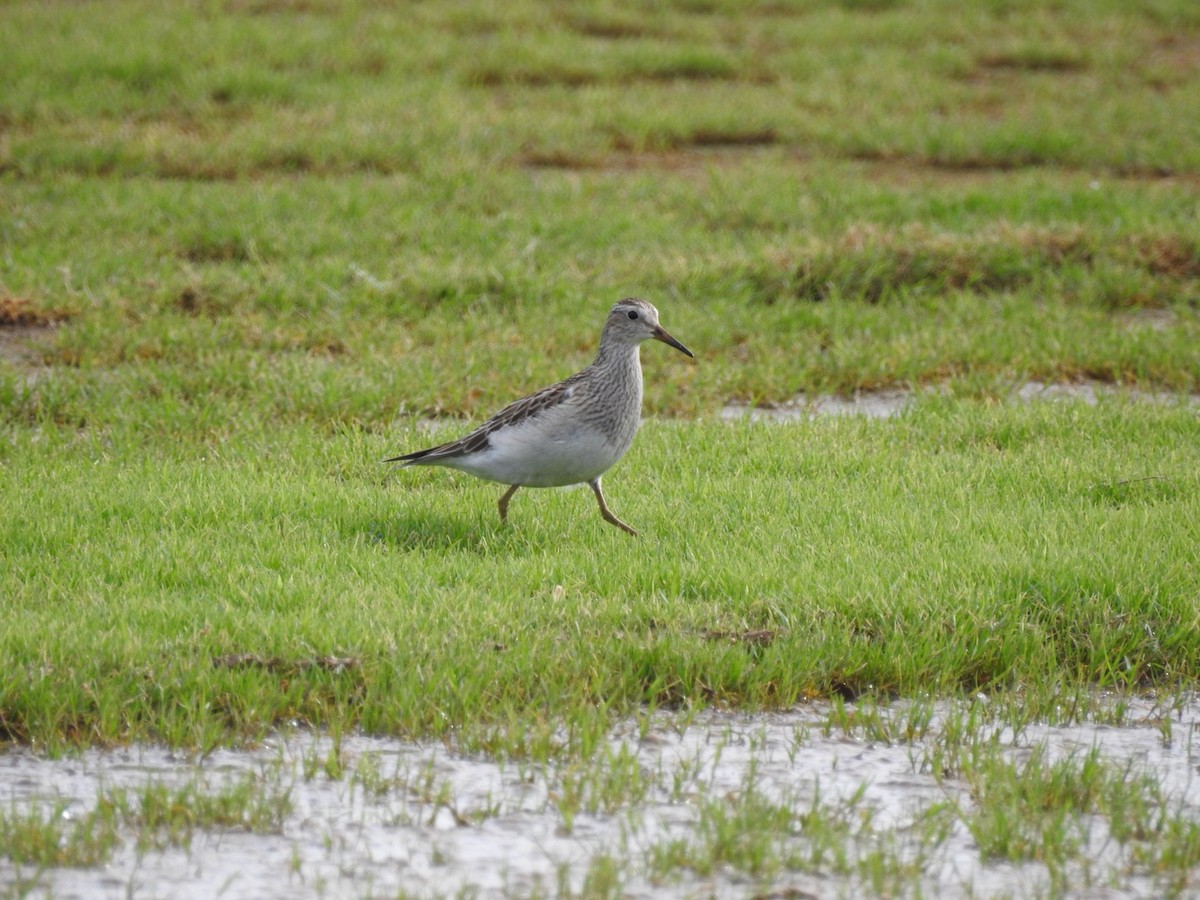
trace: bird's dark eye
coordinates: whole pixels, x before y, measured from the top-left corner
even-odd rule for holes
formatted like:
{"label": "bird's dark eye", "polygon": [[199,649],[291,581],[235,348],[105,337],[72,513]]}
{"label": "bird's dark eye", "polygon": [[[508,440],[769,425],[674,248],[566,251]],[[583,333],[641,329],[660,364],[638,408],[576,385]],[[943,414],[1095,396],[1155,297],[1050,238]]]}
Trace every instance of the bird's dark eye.
{"label": "bird's dark eye", "polygon": [[640,317],[636,311],[629,311],[627,314],[629,319],[636,320]]}

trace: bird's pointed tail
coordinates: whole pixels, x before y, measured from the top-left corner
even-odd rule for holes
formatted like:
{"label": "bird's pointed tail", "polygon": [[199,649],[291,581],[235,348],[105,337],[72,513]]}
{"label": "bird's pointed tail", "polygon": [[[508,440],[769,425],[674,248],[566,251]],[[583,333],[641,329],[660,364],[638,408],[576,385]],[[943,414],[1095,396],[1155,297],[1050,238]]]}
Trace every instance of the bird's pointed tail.
{"label": "bird's pointed tail", "polygon": [[384,463],[399,462],[406,465],[415,463],[419,461],[424,457],[431,453],[433,448],[431,448],[383,460]]}

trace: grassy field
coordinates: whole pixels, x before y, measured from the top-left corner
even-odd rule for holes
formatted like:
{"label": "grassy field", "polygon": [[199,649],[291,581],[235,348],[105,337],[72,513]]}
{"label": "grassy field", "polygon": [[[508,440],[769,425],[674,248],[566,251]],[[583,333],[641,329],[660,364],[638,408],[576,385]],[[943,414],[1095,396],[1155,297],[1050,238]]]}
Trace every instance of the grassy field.
{"label": "grassy field", "polygon": [[[1199,426],[1193,410],[1119,402],[1045,409],[997,404],[1023,381],[1089,378],[1155,391],[1200,389],[1199,93],[1194,92],[1200,20],[1189,4],[976,8],[960,20],[935,3],[594,5],[567,12],[541,6],[276,3],[184,5],[166,14],[153,4],[9,4],[2,48],[11,81],[2,98],[2,320],[22,329],[0,372],[4,498],[3,733],[16,740],[214,739],[293,720],[420,732],[500,717],[699,701],[784,705],[811,694],[994,688],[1047,678],[1134,686],[1194,678]],[[476,417],[589,361],[606,307],[628,293],[658,302],[666,325],[699,353],[695,364],[647,348],[649,426],[609,483],[613,506],[647,533],[642,542],[607,533],[582,493],[520,495],[509,530],[494,521],[494,489],[445,473],[394,473],[377,460],[431,440],[415,424],[426,417]],[[754,428],[714,421],[721,404],[895,385],[936,387],[902,420]],[[771,632],[770,647],[741,645],[737,633]],[[338,674],[313,663],[328,655],[355,661]],[[242,653],[272,665],[213,665]]]}
{"label": "grassy field", "polygon": [[[1064,691],[1189,691],[1200,683],[1200,415],[1185,399],[1200,386],[1200,7],[1185,0],[950,3],[936,0],[598,2],[578,5],[240,0],[163,4],[5,2],[0,17],[0,496],[0,741],[49,748],[146,740],[206,749],[295,724],[411,737],[439,735],[468,748],[549,758],[589,756],[615,719],[652,709],[785,708],[807,699],[990,694],[1050,716]],[[460,432],[508,401],[590,362],[606,309],[627,294],[646,297],[698,359],[646,347],[647,421],[631,453],[605,480],[610,506],[643,534],[633,540],[600,521],[588,491],[518,493],[505,528],[496,519],[498,488],[443,471],[394,471],[379,460]],[[782,426],[721,421],[721,407],[889,387],[922,389],[894,420],[819,419]],[[1117,389],[1099,402],[1011,403],[1021,384],[1088,380]]]}
{"label": "grassy field", "polygon": [[24,436],[1,470],[12,514],[3,525],[8,575],[3,708],[7,734],[22,741],[155,739],[201,746],[293,721],[413,735],[498,725],[520,742],[577,722],[585,749],[611,717],[641,706],[715,702],[773,707],[831,695],[939,693],[1082,683],[1128,688],[1193,683],[1200,676],[1195,554],[1200,542],[1200,424],[1194,410],[1146,408],[1115,400],[1096,409],[1039,405],[1015,407],[927,403],[898,422],[835,421],[793,426],[655,422],[644,427],[637,450],[610,479],[610,502],[646,535],[633,541],[600,520],[589,492],[528,492],[514,500],[508,528],[495,515],[497,488],[443,472],[391,473],[378,463],[396,437],[287,425],[246,432],[204,449],[107,439]]}

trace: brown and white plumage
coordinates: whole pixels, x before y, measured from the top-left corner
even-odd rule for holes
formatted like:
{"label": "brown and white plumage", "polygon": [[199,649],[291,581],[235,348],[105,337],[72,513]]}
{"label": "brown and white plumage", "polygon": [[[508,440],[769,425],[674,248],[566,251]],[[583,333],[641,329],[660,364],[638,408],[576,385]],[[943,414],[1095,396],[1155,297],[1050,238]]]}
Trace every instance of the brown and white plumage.
{"label": "brown and white plumage", "polygon": [[499,502],[501,520],[506,520],[509,500],[519,487],[550,487],[586,483],[592,487],[605,520],[634,535],[636,531],[613,515],[606,506],[599,478],[628,451],[639,424],[642,396],[640,344],[649,339],[660,340],[690,356],[694,355],[659,325],[657,309],[645,301],[629,297],[616,303],[607,317],[595,362],[564,380],[511,403],[462,439],[389,459],[408,465],[437,465],[459,469],[482,478],[511,485]]}

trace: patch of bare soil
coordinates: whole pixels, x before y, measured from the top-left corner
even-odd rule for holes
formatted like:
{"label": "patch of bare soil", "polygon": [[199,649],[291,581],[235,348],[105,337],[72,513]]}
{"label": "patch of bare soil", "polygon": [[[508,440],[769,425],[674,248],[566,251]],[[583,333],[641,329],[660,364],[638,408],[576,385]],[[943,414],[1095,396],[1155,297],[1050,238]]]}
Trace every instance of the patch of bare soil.
{"label": "patch of bare soil", "polygon": [[878,180],[898,180],[902,182],[917,180],[959,180],[963,178],[1000,178],[1016,172],[1044,169],[1057,175],[1076,173],[1100,178],[1111,177],[1130,182],[1164,182],[1184,188],[1200,189],[1200,173],[1176,170],[1168,166],[1148,163],[1132,163],[1092,168],[1076,167],[1062,160],[1045,158],[1038,154],[981,155],[933,155],[880,148],[863,148],[847,155],[849,159],[871,164],[870,175]]}
{"label": "patch of bare soil", "polygon": [[575,171],[629,172],[644,170],[672,172],[705,171],[714,166],[738,166],[767,149],[780,143],[779,135],[771,128],[744,132],[727,132],[715,130],[701,130],[685,135],[668,137],[659,148],[645,148],[620,135],[614,137],[611,151],[579,152],[563,149],[528,149],[516,157],[514,163],[525,168]]}
{"label": "patch of bare soil", "polygon": [[0,296],[0,362],[21,368],[34,368],[44,363],[44,353],[40,345],[42,340],[56,324],[70,317],[71,313],[60,310],[45,310],[37,308],[26,299],[10,296]]}
{"label": "patch of bare soil", "polygon": [[45,328],[17,326],[0,328],[0,362],[23,368],[38,366],[42,361],[42,355],[35,345],[38,337],[44,335]]}

